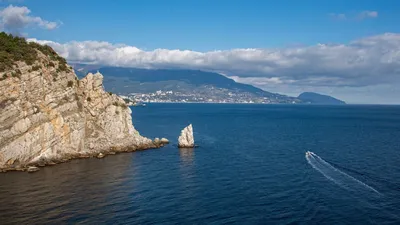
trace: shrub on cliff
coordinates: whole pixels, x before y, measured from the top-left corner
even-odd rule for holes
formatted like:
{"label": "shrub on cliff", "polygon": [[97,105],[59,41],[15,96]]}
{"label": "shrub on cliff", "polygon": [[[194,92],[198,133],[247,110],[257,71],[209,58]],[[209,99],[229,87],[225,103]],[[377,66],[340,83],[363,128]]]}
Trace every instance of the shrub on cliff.
{"label": "shrub on cliff", "polygon": [[4,80],[8,78],[8,76],[9,75],[5,74],[1,77],[0,76],[0,81]]}
{"label": "shrub on cliff", "polygon": [[74,82],[72,81],[68,81],[67,86],[68,87],[73,87]]}
{"label": "shrub on cliff", "polygon": [[28,65],[32,65],[36,61],[38,60],[38,50],[48,57],[54,61],[58,61],[58,71],[69,71],[66,60],[58,55],[50,46],[45,45],[41,45],[37,43],[33,42],[26,42],[25,38],[14,36],[10,34],[6,34],[5,32],[0,32],[0,72],[13,69],[15,62],[20,61],[24,62]]}

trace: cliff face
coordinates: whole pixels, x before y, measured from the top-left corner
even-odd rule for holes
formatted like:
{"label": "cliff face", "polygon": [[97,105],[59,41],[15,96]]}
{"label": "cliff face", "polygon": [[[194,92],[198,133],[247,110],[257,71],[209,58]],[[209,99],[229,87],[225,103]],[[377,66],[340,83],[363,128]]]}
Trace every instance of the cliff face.
{"label": "cliff face", "polygon": [[54,60],[54,57],[36,49],[37,57],[33,62],[27,63],[23,61],[14,62],[12,68],[5,68],[0,74],[0,170],[23,169],[30,165],[43,165],[55,163],[73,158],[94,156],[100,153],[104,154],[117,152],[160,147],[162,144],[141,136],[132,125],[131,112],[122,99],[117,96],[104,91],[102,82],[104,77],[100,74],[89,74],[79,81],[72,69],[61,60]]}

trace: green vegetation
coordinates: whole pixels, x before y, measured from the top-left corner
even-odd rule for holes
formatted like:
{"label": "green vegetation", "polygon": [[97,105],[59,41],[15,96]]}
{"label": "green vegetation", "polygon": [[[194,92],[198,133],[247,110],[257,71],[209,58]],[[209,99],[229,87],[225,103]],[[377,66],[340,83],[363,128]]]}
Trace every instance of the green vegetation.
{"label": "green vegetation", "polygon": [[4,74],[3,77],[0,77],[0,81],[7,79],[8,75],[6,74]]}
{"label": "green vegetation", "polygon": [[61,71],[69,71],[68,67],[67,66],[66,62],[64,58],[60,57],[61,59],[65,61],[65,63],[59,63],[59,66],[57,70],[58,72]]}
{"label": "green vegetation", "polygon": [[11,73],[12,77],[15,77],[20,78],[20,74],[16,73],[17,72],[13,72]]}
{"label": "green vegetation", "polygon": [[126,104],[135,103],[135,102],[128,98],[123,98],[123,99]]}
{"label": "green vegetation", "polygon": [[128,108],[128,106],[126,104],[117,102],[114,102],[113,105],[117,107],[122,107],[124,109]]}
{"label": "green vegetation", "polygon": [[72,81],[68,81],[67,87],[68,86],[69,87],[73,87],[74,82]]}
{"label": "green vegetation", "polygon": [[[24,62],[28,65],[33,65],[38,59],[38,51],[42,52],[43,54],[47,56],[52,60],[58,62],[58,71],[69,71],[66,60],[58,55],[50,46],[45,45],[41,45],[37,43],[33,42],[27,42],[24,38],[15,36],[1,32],[0,35],[0,72],[13,69],[16,62],[20,61]],[[40,67],[35,66],[31,68],[34,71],[40,68]],[[56,65],[52,62],[50,62],[49,65],[54,67]]]}
{"label": "green vegetation", "polygon": [[110,96],[111,95],[114,94],[112,92],[108,92]]}
{"label": "green vegetation", "polygon": [[87,97],[87,101],[90,102],[91,100],[91,98],[89,97]]}
{"label": "green vegetation", "polygon": [[39,70],[41,67],[38,65],[36,65],[32,67],[32,70],[35,71]]}
{"label": "green vegetation", "polygon": [[33,65],[35,66],[32,66],[31,70],[28,72],[36,71],[40,69],[42,67],[38,65]]}

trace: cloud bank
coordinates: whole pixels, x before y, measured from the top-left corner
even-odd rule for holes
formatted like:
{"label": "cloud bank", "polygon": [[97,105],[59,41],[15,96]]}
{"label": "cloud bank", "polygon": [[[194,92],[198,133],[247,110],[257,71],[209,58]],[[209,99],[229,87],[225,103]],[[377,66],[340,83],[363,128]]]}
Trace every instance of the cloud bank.
{"label": "cloud bank", "polygon": [[59,43],[51,41],[31,39],[29,40],[52,46],[58,53],[72,62],[86,63],[116,66],[146,68],[173,68],[196,69],[220,72],[237,80],[253,84],[286,84],[302,86],[315,86],[336,87],[341,86],[360,87],[378,84],[389,84],[400,81],[400,34],[389,33],[373,36],[353,41],[348,44],[327,45],[319,44],[312,46],[275,49],[238,49],[203,52],[184,50],[157,49],[150,51],[145,51],[133,46],[96,41],[92,41]]}
{"label": "cloud bank", "polygon": [[39,17],[30,16],[31,11],[26,7],[20,7],[11,5],[1,10],[0,11],[0,29],[8,31],[12,33],[20,33],[21,30],[29,26],[38,27],[43,29],[52,30],[58,27],[61,24],[58,22],[53,22],[45,20]]}

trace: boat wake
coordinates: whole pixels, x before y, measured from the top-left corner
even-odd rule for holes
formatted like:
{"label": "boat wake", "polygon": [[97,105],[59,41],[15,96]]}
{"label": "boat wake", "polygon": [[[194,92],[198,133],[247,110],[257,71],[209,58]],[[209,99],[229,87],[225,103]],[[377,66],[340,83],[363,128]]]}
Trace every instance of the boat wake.
{"label": "boat wake", "polygon": [[321,158],[313,152],[307,151],[305,156],[309,164],[315,169],[327,178],[339,186],[348,190],[352,190],[361,188],[375,193],[380,195],[382,194],[372,187],[355,178],[336,168]]}
{"label": "boat wake", "polygon": [[385,178],[378,177],[374,175],[366,173],[362,173],[356,170],[342,166],[330,161],[327,161],[328,163],[337,168],[342,170],[346,171],[351,174],[355,174],[359,176],[361,176],[367,179],[384,185],[384,188],[386,188],[391,190],[400,191],[400,184],[398,183],[393,182]]}

